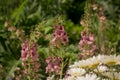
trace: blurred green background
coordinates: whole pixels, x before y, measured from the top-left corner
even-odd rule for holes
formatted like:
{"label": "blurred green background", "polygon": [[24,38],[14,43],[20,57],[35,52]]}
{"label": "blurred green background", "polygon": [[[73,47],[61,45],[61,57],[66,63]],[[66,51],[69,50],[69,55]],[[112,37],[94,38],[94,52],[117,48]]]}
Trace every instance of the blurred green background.
{"label": "blurred green background", "polygon": [[[20,49],[21,49],[20,45],[22,41],[20,41],[18,37],[15,36],[15,31],[12,32],[7,29],[9,28],[5,26],[5,22],[9,22],[9,26],[13,26],[17,29],[21,29],[25,32],[20,34],[26,38],[30,37],[30,36],[32,32],[31,31],[40,26],[40,30],[38,31],[42,32],[42,35],[44,35],[38,39],[37,40],[38,44],[44,47],[43,50],[47,48],[48,44],[48,40],[46,40],[43,36],[52,33],[52,29],[51,28],[57,16],[61,17],[62,23],[65,27],[66,31],[68,32],[69,38],[69,45],[68,45],[66,50],[69,52],[77,53],[78,51],[77,47],[80,39],[80,34],[84,27],[80,24],[80,20],[82,20],[84,14],[86,9],[85,8],[86,0],[0,0],[0,66],[1,64],[4,68],[5,69],[0,69],[0,78],[1,76],[4,77],[8,73],[16,62],[20,57]],[[105,42],[103,43],[108,53],[112,51],[114,52],[112,53],[120,54],[120,4],[119,0],[89,0],[92,2],[96,2],[104,7],[104,13],[107,19],[105,31],[98,34],[102,34],[106,37],[105,38],[100,40]],[[97,32],[96,26],[99,27],[98,24],[97,19],[96,21],[95,17],[92,17],[90,21],[92,22],[93,19],[93,24],[89,25],[94,27],[92,29],[96,36],[98,35]],[[41,51],[39,50],[42,54],[42,48],[41,46]],[[94,14],[94,12],[89,12]],[[36,36],[34,35],[33,35],[34,37]]]}

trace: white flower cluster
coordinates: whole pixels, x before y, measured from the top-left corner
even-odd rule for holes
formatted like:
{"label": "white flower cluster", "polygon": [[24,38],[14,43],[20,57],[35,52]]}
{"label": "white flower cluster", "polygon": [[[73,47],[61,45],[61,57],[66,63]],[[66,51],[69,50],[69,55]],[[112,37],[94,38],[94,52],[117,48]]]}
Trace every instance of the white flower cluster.
{"label": "white flower cluster", "polygon": [[91,58],[84,60],[78,61],[80,62],[75,62],[74,64],[70,66],[71,68],[74,67],[72,68],[78,67],[83,68],[87,67],[92,68],[90,67],[95,67],[100,64],[103,63],[104,64],[108,64],[109,65],[110,64],[115,65],[120,64],[120,56],[112,55],[109,56],[105,55],[99,55],[95,57],[94,55],[92,58]]}
{"label": "white flower cluster", "polygon": [[100,80],[100,78],[98,78],[96,74],[87,74],[84,76],[75,76],[77,77],[73,76],[70,76],[66,78],[62,79],[65,80]]}
{"label": "white flower cluster", "polygon": [[120,71],[119,65],[120,67],[120,55],[116,56],[117,55],[108,55],[110,56],[104,55],[97,55],[99,56],[94,56],[85,60],[82,60],[74,63],[74,64],[68,67],[70,68],[67,72],[68,76],[69,75],[68,77],[63,79],[64,80],[120,80],[120,73],[119,69]]}

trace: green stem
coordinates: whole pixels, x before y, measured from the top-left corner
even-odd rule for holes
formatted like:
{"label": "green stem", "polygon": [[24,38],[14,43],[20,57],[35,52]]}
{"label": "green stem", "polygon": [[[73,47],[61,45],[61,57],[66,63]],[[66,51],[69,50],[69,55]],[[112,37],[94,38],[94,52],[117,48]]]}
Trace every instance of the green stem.
{"label": "green stem", "polygon": [[31,70],[30,59],[28,59],[28,77],[27,75],[28,80],[31,80],[30,73],[31,75]]}
{"label": "green stem", "polygon": [[61,67],[60,75],[60,79],[62,79],[63,72],[64,62],[62,62]]}

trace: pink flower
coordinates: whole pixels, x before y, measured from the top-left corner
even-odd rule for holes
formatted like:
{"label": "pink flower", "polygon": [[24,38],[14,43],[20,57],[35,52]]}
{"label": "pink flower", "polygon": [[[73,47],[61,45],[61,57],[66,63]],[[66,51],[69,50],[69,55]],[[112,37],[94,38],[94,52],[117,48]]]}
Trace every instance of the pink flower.
{"label": "pink flower", "polygon": [[[39,67],[42,65],[37,61],[39,60],[38,56],[37,47],[38,47],[37,43],[36,43],[33,41],[25,40],[27,41],[24,41],[21,45],[22,48],[21,53],[21,57],[22,65],[23,67],[28,67],[29,64],[29,68],[24,68],[23,71],[22,77],[23,76],[27,75],[25,76],[30,75],[32,75],[30,77],[34,78],[32,79],[37,79],[39,77],[37,73],[39,71]],[[29,69],[30,67],[30,71]],[[32,73],[34,74],[31,74]]]}
{"label": "pink flower", "polygon": [[30,58],[34,61],[38,59],[37,46],[37,44],[33,41],[29,42],[31,41],[27,40],[25,42],[21,44],[22,49],[21,52],[21,59],[23,62],[27,60],[29,58]]}
{"label": "pink flower", "polygon": [[46,59],[46,63],[50,63],[52,59],[53,58],[49,57]]}
{"label": "pink flower", "polygon": [[62,59],[61,58],[56,56],[57,57],[48,57],[46,60],[47,65],[46,69],[46,73],[50,73],[55,72],[57,74],[59,74],[60,70],[60,65],[62,61]]}
{"label": "pink flower", "polygon": [[99,18],[101,22],[104,22],[106,19],[107,18],[103,15],[102,14]]}
{"label": "pink flower", "polygon": [[83,38],[87,35],[85,30],[84,29],[81,33],[82,38]]}
{"label": "pink flower", "polygon": [[86,37],[86,42],[87,44],[91,44],[94,43],[94,36],[92,35],[90,35]]}
{"label": "pink flower", "polygon": [[59,47],[61,44],[66,45],[68,42],[68,37],[66,32],[64,28],[64,26],[60,25],[61,26],[56,26],[53,34],[53,38],[51,42],[53,44],[55,45],[53,46]]}
{"label": "pink flower", "polygon": [[[79,49],[83,52],[81,53],[88,53],[88,55],[92,56],[97,48],[97,46],[95,44],[95,39],[93,34],[91,33],[89,34],[88,35],[84,29],[81,33],[81,39],[79,43],[79,47],[78,45]],[[80,54],[79,57],[81,57]]]}

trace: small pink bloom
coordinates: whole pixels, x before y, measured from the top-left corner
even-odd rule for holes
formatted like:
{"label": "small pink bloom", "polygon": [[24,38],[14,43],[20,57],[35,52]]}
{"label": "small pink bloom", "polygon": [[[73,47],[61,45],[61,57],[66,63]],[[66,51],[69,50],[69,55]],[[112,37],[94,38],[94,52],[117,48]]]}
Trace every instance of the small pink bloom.
{"label": "small pink bloom", "polygon": [[64,45],[66,45],[68,42],[68,37],[66,32],[64,28],[64,26],[60,25],[61,26],[57,26],[57,29],[56,27],[53,34],[53,38],[51,42],[53,44],[56,46],[58,45],[58,46],[62,43]]}
{"label": "small pink bloom", "polygon": [[37,48],[37,44],[33,41],[29,42],[31,41],[27,40],[25,42],[21,44],[22,49],[21,52],[21,59],[22,61],[26,61],[28,58],[29,57],[33,60],[37,60],[38,58]]}
{"label": "small pink bloom", "polygon": [[80,50],[84,53],[89,53],[89,55],[93,55],[94,53],[97,48],[95,44],[95,39],[93,34],[91,33],[89,34],[88,35],[84,29],[81,33],[81,39],[79,43],[79,46],[78,46]]}
{"label": "small pink bloom", "polygon": [[46,59],[46,63],[49,63],[52,59],[53,58],[49,57]]}
{"label": "small pink bloom", "polygon": [[50,73],[55,72],[57,75],[60,71],[60,65],[62,61],[60,57],[56,57],[52,58],[53,57],[48,57],[46,60],[47,65],[46,69],[46,73]]}

